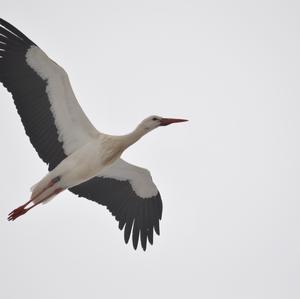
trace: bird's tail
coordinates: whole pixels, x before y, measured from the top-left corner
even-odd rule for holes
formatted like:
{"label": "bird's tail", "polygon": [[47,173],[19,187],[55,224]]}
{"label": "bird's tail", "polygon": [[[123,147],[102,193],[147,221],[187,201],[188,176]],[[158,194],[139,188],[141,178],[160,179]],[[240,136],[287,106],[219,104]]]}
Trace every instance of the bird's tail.
{"label": "bird's tail", "polygon": [[30,191],[33,192],[35,188],[36,188],[39,183],[40,182],[37,183],[32,186],[31,185]]}
{"label": "bird's tail", "polygon": [[49,202],[56,194],[54,190],[59,188],[58,184],[61,178],[57,177],[53,178],[49,172],[42,180],[41,180],[32,186],[30,189],[32,193],[31,195],[32,203],[36,204],[41,203],[45,204]]}

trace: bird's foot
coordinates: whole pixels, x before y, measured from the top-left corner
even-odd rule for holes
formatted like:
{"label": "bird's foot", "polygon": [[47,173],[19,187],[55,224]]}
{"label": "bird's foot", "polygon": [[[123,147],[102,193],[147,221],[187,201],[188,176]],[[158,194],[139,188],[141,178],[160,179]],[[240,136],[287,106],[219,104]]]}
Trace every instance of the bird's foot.
{"label": "bird's foot", "polygon": [[21,206],[13,210],[8,216],[8,221],[13,221],[19,217],[20,216],[26,213],[29,209],[26,209],[24,205]]}
{"label": "bird's foot", "polygon": [[64,190],[63,188],[57,188],[49,194],[48,194],[43,198],[41,198],[38,202],[34,203],[34,199],[39,196],[41,195],[42,196],[44,192],[46,192],[47,191],[49,187],[36,196],[32,198],[26,203],[19,207],[13,210],[8,216],[8,221],[13,221],[30,210],[31,209],[42,202],[44,202],[48,200],[50,198],[56,195]]}

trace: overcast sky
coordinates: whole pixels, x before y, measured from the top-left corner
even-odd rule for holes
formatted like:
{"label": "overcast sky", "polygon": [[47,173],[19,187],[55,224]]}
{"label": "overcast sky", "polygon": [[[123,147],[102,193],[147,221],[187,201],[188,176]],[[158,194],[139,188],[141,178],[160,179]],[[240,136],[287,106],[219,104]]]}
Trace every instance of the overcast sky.
{"label": "overcast sky", "polygon": [[47,167],[38,157],[25,134],[10,95],[4,88],[0,88],[1,180],[0,223],[0,297],[5,299],[100,298],[152,298],[261,299],[300,299],[300,221],[299,217],[300,173],[299,112],[300,104],[300,6],[299,1],[211,1],[168,0],[150,1],[36,1],[0,0],[2,17],[17,26],[68,72],[76,95],[88,116],[99,130],[113,134],[127,133],[150,114],[187,118],[190,122],[158,129],[146,136],[123,155],[126,160],[149,169],[162,195],[164,206],[161,234],[146,251],[134,251],[131,244],[126,245],[114,219],[104,207],[65,192],[48,204],[34,209],[13,223],[6,221],[9,212],[29,199],[31,186],[47,173]]}

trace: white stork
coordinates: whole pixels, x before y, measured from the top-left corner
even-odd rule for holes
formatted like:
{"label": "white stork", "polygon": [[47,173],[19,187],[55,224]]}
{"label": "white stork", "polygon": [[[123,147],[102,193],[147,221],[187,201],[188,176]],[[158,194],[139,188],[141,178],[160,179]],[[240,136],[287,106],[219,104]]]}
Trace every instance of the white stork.
{"label": "white stork", "polygon": [[10,213],[7,220],[14,220],[42,202],[47,202],[59,193],[67,189],[80,196],[106,206],[119,223],[119,228],[124,230],[124,239],[127,244],[132,231],[133,248],[137,248],[139,237],[143,249],[146,250],[147,240],[153,245],[153,228],[159,236],[159,224],[162,214],[162,203],[160,194],[155,185],[148,170],[128,163],[120,158],[124,150],[137,141],[144,135],[157,127],[185,121],[184,119],[163,118],[159,116],[151,116],[142,121],[132,133],[121,136],[112,136],[99,132],[92,124],[82,110],[73,92],[66,72],[46,55],[40,48],[15,27],[4,20],[0,18],[0,81],[12,95],[26,132],[32,144],[40,157],[49,167],[49,173],[31,188],[32,193],[30,200]]}

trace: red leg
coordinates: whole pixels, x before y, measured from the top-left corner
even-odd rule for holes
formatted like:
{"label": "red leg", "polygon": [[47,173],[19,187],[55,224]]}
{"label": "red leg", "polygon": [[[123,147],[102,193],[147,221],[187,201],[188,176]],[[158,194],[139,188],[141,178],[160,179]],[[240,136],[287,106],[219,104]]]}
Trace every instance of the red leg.
{"label": "red leg", "polygon": [[54,184],[60,180],[60,177],[56,177],[50,181],[48,185],[44,188],[37,194],[33,197],[27,202],[19,207],[13,210],[9,215],[8,221],[9,220],[14,220],[14,219],[10,219],[12,214],[16,216],[15,220],[18,217],[26,213],[29,209],[25,209],[26,206],[28,205],[39,196],[49,188],[53,186]]}
{"label": "red leg", "polygon": [[[57,194],[64,190],[63,188],[57,188],[50,194],[39,202],[34,204],[28,208],[25,208],[31,201],[42,193],[42,192],[41,192],[25,204],[19,207],[14,210],[8,215],[8,219],[9,221],[13,221],[17,218],[24,214],[34,207],[39,204],[43,201],[46,200],[52,196]],[[48,188],[45,188],[43,192],[48,189],[49,187]],[[52,186],[54,185],[52,184],[50,187]]]}

